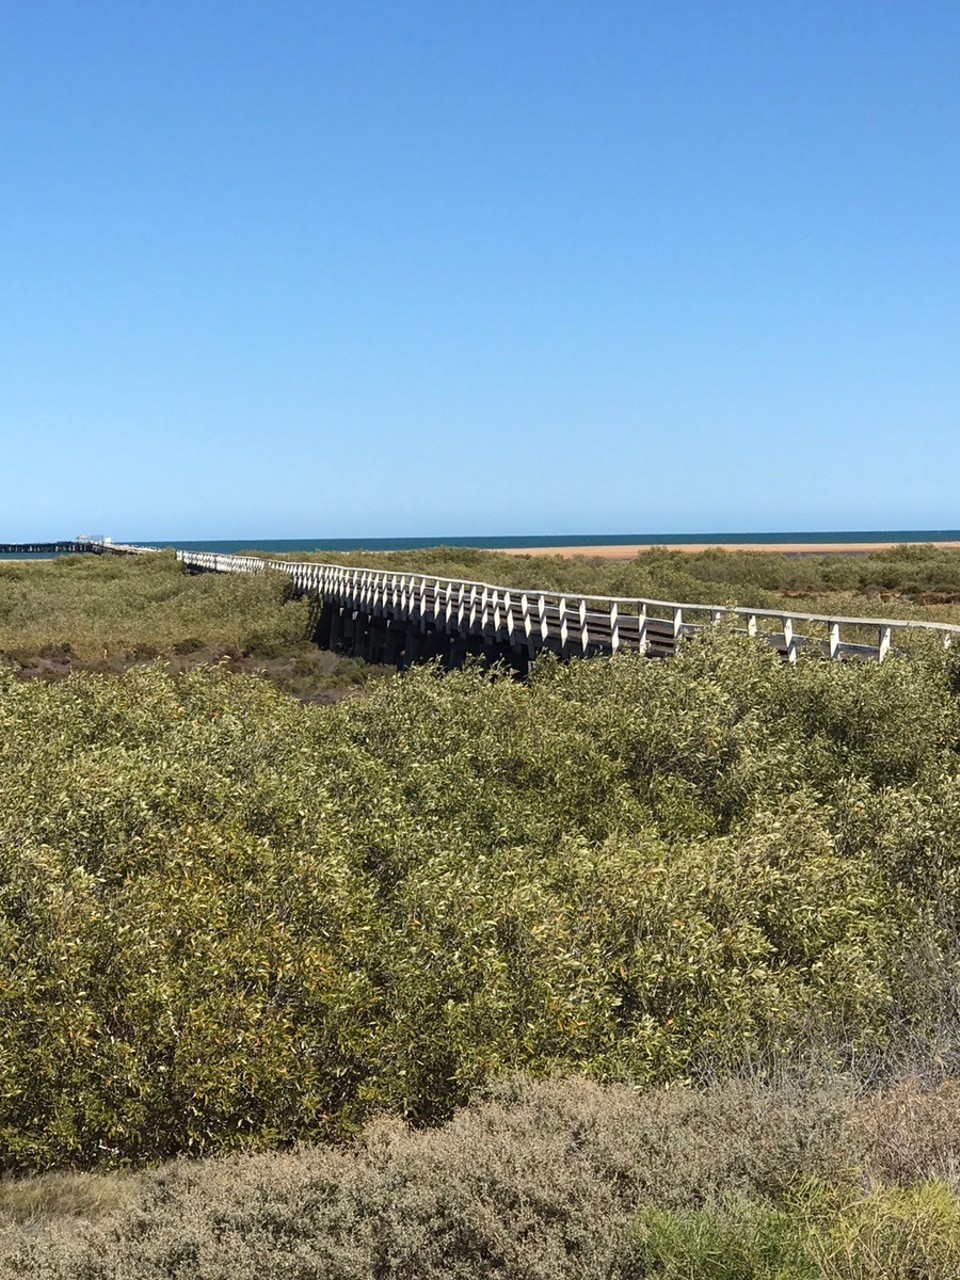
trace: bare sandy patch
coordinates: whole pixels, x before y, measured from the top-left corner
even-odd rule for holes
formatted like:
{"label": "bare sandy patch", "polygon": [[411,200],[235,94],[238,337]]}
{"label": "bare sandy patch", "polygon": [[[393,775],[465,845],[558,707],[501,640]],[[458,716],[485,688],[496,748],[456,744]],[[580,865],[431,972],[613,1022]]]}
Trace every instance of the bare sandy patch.
{"label": "bare sandy patch", "polygon": [[[668,550],[693,554],[716,548],[727,551],[750,551],[792,554],[840,554],[863,553],[891,548],[903,544],[898,542],[786,543],[671,543],[654,544]],[[566,558],[578,557],[617,560],[633,559],[638,553],[651,549],[651,544],[626,544],[604,545],[501,548],[506,554],[538,557],[559,556]],[[946,541],[929,544],[945,548],[959,548],[960,542]]]}

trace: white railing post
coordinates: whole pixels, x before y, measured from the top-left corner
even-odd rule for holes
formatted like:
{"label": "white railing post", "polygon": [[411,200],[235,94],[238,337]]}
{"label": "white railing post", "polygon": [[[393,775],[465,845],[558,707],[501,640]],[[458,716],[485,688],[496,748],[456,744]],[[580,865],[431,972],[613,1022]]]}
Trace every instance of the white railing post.
{"label": "white railing post", "polygon": [[793,620],[791,616],[783,616],[782,620],[786,654],[787,660],[792,664],[796,663],[797,659],[797,649],[796,640],[794,635]]}
{"label": "white railing post", "polygon": [[586,599],[581,597],[579,604],[579,617],[581,648],[584,655],[587,653],[589,642]]}
{"label": "white railing post", "polygon": [[616,654],[620,647],[618,615],[618,609],[617,604],[614,600],[610,607],[610,619],[611,649],[612,653]]}
{"label": "white railing post", "polygon": [[645,602],[640,601],[638,604],[638,649],[641,654],[646,654],[648,649],[647,620],[647,610]]}
{"label": "white railing post", "polygon": [[878,661],[882,662],[889,653],[891,645],[891,627],[882,623],[879,628],[878,647]]}
{"label": "white railing post", "polygon": [[840,633],[840,623],[833,621],[828,621],[828,651],[830,660],[835,660],[839,658],[841,638]]}

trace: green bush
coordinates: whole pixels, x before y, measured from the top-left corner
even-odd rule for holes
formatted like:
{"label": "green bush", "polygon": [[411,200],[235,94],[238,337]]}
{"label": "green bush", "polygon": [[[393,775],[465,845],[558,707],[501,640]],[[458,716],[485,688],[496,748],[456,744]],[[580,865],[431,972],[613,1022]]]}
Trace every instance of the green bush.
{"label": "green bush", "polygon": [[806,1247],[803,1218],[773,1205],[729,1198],[720,1206],[711,1206],[692,1212],[680,1212],[651,1207],[641,1217],[632,1265],[625,1270],[630,1277],[668,1280],[824,1280],[824,1275]]}
{"label": "green bush", "polygon": [[930,1182],[906,1188],[878,1188],[865,1197],[851,1195],[850,1190],[815,1186],[788,1207],[729,1197],[722,1203],[687,1212],[650,1208],[640,1217],[632,1274],[639,1277],[661,1277],[665,1280],[951,1280],[960,1273],[960,1199],[945,1182]]}
{"label": "green bush", "polygon": [[122,677],[73,676],[55,687],[0,678],[0,1161],[9,1169],[115,1163],[350,1132],[380,1109],[421,1121],[441,1120],[485,1083],[520,1069],[540,1074],[579,1071],[644,1083],[811,1059],[871,1075],[890,1063],[950,1053],[956,1043],[957,703],[942,659],[783,667],[765,647],[719,633],[700,638],[669,664],[634,658],[541,666],[527,685],[470,669],[449,675],[421,668],[335,708],[304,707],[257,680],[210,668],[172,680],[161,666],[134,668]]}

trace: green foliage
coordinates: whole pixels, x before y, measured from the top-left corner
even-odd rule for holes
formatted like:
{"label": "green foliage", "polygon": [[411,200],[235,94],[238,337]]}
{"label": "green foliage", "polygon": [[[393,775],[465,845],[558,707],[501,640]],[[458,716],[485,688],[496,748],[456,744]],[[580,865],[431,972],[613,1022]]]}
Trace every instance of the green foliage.
{"label": "green foliage", "polygon": [[950,1001],[956,988],[958,704],[942,659],[783,667],[766,647],[720,633],[703,636],[666,664],[635,658],[540,666],[527,685],[481,673],[417,669],[333,709],[302,706],[264,683],[214,667],[172,679],[161,666],[133,668],[123,678],[74,676],[55,686],[0,679],[0,1155],[8,1169],[113,1163],[350,1132],[381,1109],[419,1121],[443,1119],[478,1087],[511,1072],[583,1072],[640,1082],[682,1079],[739,1066],[809,1058],[871,1071],[898,1054],[944,1052],[957,1039]]}
{"label": "green foliage", "polygon": [[787,1206],[735,1198],[691,1212],[651,1208],[641,1215],[634,1275],[669,1280],[951,1280],[960,1273],[960,1199],[946,1182],[935,1181],[904,1188],[877,1188],[865,1197],[843,1189],[814,1185]]}
{"label": "green foliage", "polygon": [[814,1224],[808,1235],[808,1251],[826,1280],[943,1280],[960,1274],[960,1198],[946,1181],[939,1180],[906,1187],[876,1188],[867,1196],[838,1195],[834,1189],[823,1189],[807,1211]]}
{"label": "green foliage", "polygon": [[652,1208],[641,1216],[632,1273],[636,1277],[660,1277],[664,1280],[823,1280],[823,1274],[805,1246],[804,1222],[800,1216],[763,1202],[729,1199],[720,1207],[710,1206],[691,1213]]}

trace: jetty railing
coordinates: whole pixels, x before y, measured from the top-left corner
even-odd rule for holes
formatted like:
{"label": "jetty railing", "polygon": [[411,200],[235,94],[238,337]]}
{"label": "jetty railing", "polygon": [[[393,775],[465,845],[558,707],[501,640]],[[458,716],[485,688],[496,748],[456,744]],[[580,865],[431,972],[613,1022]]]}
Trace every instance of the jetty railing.
{"label": "jetty railing", "polygon": [[946,647],[960,640],[960,625],[918,620],[817,615],[786,610],[667,601],[633,597],[609,597],[511,587],[418,573],[206,552],[177,551],[177,558],[190,569],[218,572],[279,572],[289,575],[296,590],[313,594],[340,610],[397,625],[476,638],[492,644],[504,644],[532,655],[549,648],[566,656],[612,654],[628,649],[659,657],[672,653],[680,636],[727,620],[737,630],[769,640],[791,664],[802,651],[818,652],[831,660],[864,656],[881,662],[895,647],[895,638],[907,632],[931,634]]}

